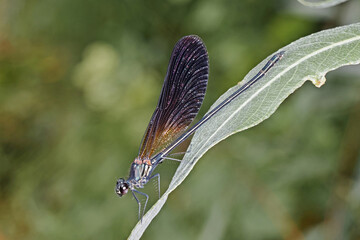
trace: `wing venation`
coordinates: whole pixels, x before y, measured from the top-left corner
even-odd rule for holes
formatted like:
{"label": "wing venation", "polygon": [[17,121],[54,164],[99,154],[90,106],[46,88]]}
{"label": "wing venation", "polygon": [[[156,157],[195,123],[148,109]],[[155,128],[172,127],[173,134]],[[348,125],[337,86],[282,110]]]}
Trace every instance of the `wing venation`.
{"label": "wing venation", "polygon": [[160,96],[157,106],[152,116],[142,141],[139,152],[139,159],[150,158],[162,150],[185,131],[196,116],[200,108],[204,98],[207,86],[209,69],[208,58],[208,54],[205,46],[201,39],[197,36],[185,36],[178,41],[173,50]]}

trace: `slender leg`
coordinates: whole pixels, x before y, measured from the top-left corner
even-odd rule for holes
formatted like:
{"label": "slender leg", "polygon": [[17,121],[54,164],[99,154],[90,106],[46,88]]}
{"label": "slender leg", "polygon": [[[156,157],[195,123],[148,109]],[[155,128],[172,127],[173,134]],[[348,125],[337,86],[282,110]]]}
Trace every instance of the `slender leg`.
{"label": "slender leg", "polygon": [[179,159],[167,157],[163,157],[163,159],[171,160],[179,162],[181,162],[181,160]]}
{"label": "slender leg", "polygon": [[153,179],[153,178],[157,177],[158,187],[158,191],[159,197],[160,199],[160,174],[158,173],[154,175],[149,178],[149,180]]}
{"label": "slender leg", "polygon": [[[175,161],[179,162],[183,161],[182,160],[170,157],[165,156],[163,157],[162,157],[161,161],[158,162],[161,163],[166,159]],[[169,154],[169,156],[182,155],[186,154],[188,152],[177,152],[179,153],[175,153]]]}
{"label": "slender leg", "polygon": [[[142,220],[142,218],[145,212],[147,204],[149,197],[147,194],[141,192],[136,190],[137,189],[132,189],[132,193],[138,204],[139,208],[138,213],[138,217],[141,222]],[[141,194],[142,195],[146,197],[146,199],[142,213],[141,215],[141,204],[139,200],[136,196],[135,193]]]}
{"label": "slender leg", "polygon": [[173,153],[169,154],[169,156],[182,155],[183,155],[189,151],[185,151],[187,152],[181,152]]}
{"label": "slender leg", "polygon": [[141,203],[137,197],[136,196],[133,190],[132,193],[138,205],[138,218],[140,221],[140,215],[141,207]]}

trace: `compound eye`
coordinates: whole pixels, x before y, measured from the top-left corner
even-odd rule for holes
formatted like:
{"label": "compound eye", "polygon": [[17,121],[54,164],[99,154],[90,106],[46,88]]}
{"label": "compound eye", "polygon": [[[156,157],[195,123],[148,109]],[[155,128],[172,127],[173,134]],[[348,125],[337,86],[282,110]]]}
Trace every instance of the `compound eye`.
{"label": "compound eye", "polygon": [[126,183],[124,179],[120,178],[118,181],[117,179],[115,191],[120,197],[127,193],[129,188],[129,184],[127,182]]}
{"label": "compound eye", "polygon": [[124,195],[128,192],[128,188],[123,187],[121,190],[121,194]]}

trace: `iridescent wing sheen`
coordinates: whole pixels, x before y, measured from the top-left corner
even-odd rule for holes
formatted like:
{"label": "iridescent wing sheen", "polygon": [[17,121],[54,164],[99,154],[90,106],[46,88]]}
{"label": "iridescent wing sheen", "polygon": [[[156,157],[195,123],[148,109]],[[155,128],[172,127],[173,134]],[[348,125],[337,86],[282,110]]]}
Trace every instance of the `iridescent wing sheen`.
{"label": "iridescent wing sheen", "polygon": [[179,40],[175,46],[172,53],[164,82],[158,104],[152,116],[144,136],[142,142],[139,152],[139,159],[150,158],[161,151],[184,132],[196,116],[200,108],[205,95],[208,79],[209,64],[208,63],[208,54],[205,46],[201,39],[197,36],[186,36]]}

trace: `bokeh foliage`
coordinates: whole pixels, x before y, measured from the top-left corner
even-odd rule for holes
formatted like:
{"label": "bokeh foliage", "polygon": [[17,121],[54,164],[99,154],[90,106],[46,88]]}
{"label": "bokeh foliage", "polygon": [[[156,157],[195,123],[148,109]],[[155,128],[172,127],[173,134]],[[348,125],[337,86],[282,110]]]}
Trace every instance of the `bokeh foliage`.
{"label": "bokeh foliage", "polygon": [[[113,191],[116,178],[127,175],[130,163],[136,155],[140,141],[158,98],[172,47],[181,36],[196,33],[206,42],[210,57],[210,78],[208,92],[200,114],[205,112],[218,96],[238,81],[257,63],[272,52],[294,40],[319,30],[359,20],[353,9],[360,9],[359,2],[352,1],[330,9],[312,10],[290,1],[260,0],[231,1],[201,0],[138,1],[48,0],[44,1],[0,0],[0,239],[125,239],[137,221],[137,205],[129,195],[120,200]],[[231,239],[356,239],[360,237],[360,174],[359,155],[360,131],[359,66],[328,74],[328,82],[319,91],[309,83],[288,99],[270,119],[254,128],[233,136],[218,145],[206,154],[181,187],[171,195],[165,207],[145,233],[143,239]],[[163,187],[169,182],[177,164],[170,162],[159,167]],[[154,201],[157,197],[151,183],[145,188]],[[179,151],[187,149],[185,144]]]}

